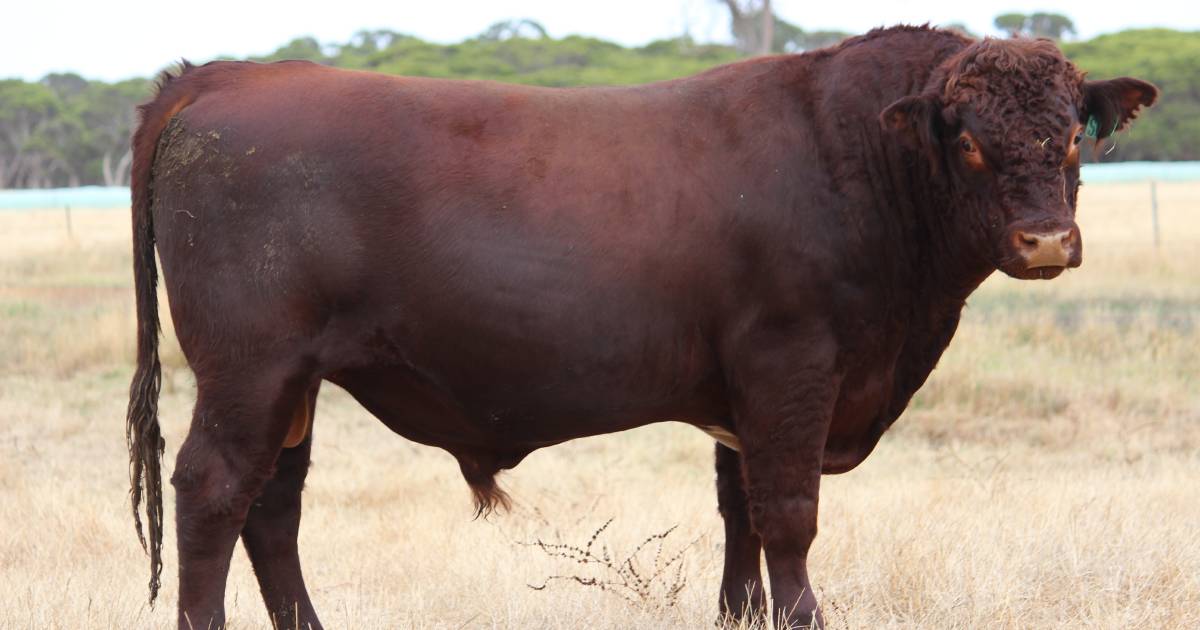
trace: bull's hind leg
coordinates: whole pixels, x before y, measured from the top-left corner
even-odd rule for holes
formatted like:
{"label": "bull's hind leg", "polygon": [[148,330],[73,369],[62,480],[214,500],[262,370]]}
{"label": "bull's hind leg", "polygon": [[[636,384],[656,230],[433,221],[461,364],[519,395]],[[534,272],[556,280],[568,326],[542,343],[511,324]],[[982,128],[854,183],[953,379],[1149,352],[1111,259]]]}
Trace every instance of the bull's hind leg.
{"label": "bull's hind leg", "polygon": [[766,601],[760,569],[761,540],[752,527],[743,480],[741,457],[737,451],[718,443],[716,447],[716,459],[718,509],[724,521],[725,531],[725,555],[719,605],[721,625],[736,625],[744,621],[761,622],[766,620]]}
{"label": "bull's hind leg", "polygon": [[243,543],[252,563],[274,628],[316,630],[322,627],[313,608],[303,580],[298,553],[297,538],[301,515],[301,493],[309,466],[312,440],[312,429],[318,385],[306,392],[304,405],[297,408],[283,449],[276,462],[274,476],[267,482],[257,500],[251,505],[242,534]]}
{"label": "bull's hind leg", "polygon": [[171,483],[175,486],[179,560],[179,628],[223,628],[224,624],[224,595],[231,554],[251,507],[272,475],[295,409],[302,404],[310,383],[290,368],[246,362],[234,367],[197,373],[198,395],[191,428],[180,450]]}

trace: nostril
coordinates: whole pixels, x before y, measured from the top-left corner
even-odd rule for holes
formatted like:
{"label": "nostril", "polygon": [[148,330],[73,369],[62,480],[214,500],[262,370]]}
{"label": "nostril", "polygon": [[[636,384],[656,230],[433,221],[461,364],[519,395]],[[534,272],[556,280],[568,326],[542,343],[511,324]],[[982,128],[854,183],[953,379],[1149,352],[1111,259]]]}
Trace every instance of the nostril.
{"label": "nostril", "polygon": [[1042,232],[1021,230],[1013,232],[1010,241],[1015,249],[1014,253],[1024,259],[1026,269],[1048,268],[1053,267],[1064,268],[1070,265],[1072,259],[1077,256],[1079,235],[1075,228]]}

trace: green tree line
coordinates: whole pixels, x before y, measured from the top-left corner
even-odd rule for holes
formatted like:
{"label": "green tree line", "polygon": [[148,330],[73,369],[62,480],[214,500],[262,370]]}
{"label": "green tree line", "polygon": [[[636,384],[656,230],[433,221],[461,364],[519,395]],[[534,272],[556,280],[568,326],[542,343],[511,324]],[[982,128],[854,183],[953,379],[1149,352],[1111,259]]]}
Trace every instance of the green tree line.
{"label": "green tree line", "polygon": [[1134,76],[1154,83],[1160,90],[1159,101],[1154,107],[1143,112],[1128,132],[1114,136],[1115,148],[1104,160],[1200,160],[1200,32],[1185,32],[1167,29],[1140,29],[1099,36],[1091,40],[1061,44],[1063,51],[1080,68],[1088,72],[1089,79],[1107,79],[1122,76]]}
{"label": "green tree line", "polygon": [[130,162],[129,139],[134,121],[134,106],[148,96],[152,83],[144,78],[111,83],[86,80],[74,74],[50,74],[35,83],[16,79],[0,80],[0,188],[35,188],[92,184],[119,185],[128,183]]}
{"label": "green tree line", "polygon": [[[258,60],[305,59],[334,66],[416,76],[486,79],[550,86],[635,84],[684,76],[739,58],[749,46],[736,37],[733,46],[698,43],[687,37],[652,42],[642,47],[626,47],[599,39],[577,36],[553,38],[535,21],[519,20],[496,24],[477,37],[449,45],[431,43],[406,34],[385,30],[361,31],[344,43],[322,43],[310,37],[297,38]],[[112,83],[89,80],[74,74],[50,74],[38,81],[0,80],[0,188],[22,188],[128,184],[130,155],[128,139],[135,121],[134,106],[151,95],[152,80],[134,79]],[[1063,51],[1095,79],[1131,74],[1152,81],[1164,91],[1159,105],[1143,115],[1144,121],[1117,139],[1118,149],[1105,160],[1200,160],[1200,33],[1157,29],[1125,31],[1085,41],[1062,43]],[[835,42],[846,33],[809,32],[777,19],[772,33],[772,50],[794,53]]]}

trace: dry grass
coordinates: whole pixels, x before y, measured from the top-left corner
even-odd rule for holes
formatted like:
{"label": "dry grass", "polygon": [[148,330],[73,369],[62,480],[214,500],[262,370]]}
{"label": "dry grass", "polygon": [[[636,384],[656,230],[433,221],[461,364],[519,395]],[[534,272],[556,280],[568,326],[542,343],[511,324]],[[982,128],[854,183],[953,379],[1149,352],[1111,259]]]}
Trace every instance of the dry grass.
{"label": "dry grass", "polygon": [[[1164,244],[1151,248],[1146,187],[1137,185],[1086,186],[1080,212],[1087,250],[1085,267],[1049,284],[1024,283],[994,277],[971,301],[960,334],[912,408],[859,470],[824,481],[820,534],[810,566],[833,628],[1198,628],[1200,618],[1200,186],[1160,185]],[[502,480],[517,502],[513,513],[471,522],[469,493],[449,455],[396,438],[331,385],[322,392],[301,543],[308,581],[326,626],[349,628],[708,628],[715,617],[723,539],[712,486],[711,440],[690,428],[668,424],[579,441],[536,453]],[[75,241],[67,242],[61,212],[0,214],[0,620],[0,628],[161,628],[173,622],[175,559],[169,558],[163,601],[153,612],[144,605],[148,563],[136,543],[128,514],[123,412],[134,344],[125,212],[74,212]],[[581,547],[611,517],[603,539],[613,557],[626,558],[647,538],[678,524],[663,554],[681,553],[683,588],[669,606],[670,576],[638,604],[570,580],[555,580],[543,591],[529,589],[555,575],[578,575],[576,566],[523,543],[538,540]],[[194,388],[171,342],[162,411],[170,462],[185,432]],[[245,554],[236,553],[227,598],[232,628],[268,626]]]}

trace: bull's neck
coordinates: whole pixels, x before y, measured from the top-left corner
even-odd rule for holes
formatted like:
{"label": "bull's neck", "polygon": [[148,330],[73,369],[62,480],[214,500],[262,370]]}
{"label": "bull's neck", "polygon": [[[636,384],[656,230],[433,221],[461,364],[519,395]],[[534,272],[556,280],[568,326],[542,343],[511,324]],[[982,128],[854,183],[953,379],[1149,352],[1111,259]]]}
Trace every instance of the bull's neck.
{"label": "bull's neck", "polygon": [[906,323],[896,359],[892,394],[885,422],[890,425],[903,411],[912,397],[928,378],[955,334],[967,298],[995,269],[972,247],[969,235],[955,234],[949,213],[956,211],[945,202],[949,197],[942,188],[944,182],[913,160],[897,160],[894,165],[900,169],[886,179],[894,184],[876,191],[878,219],[890,228],[885,238],[895,243],[889,257],[895,265],[889,275],[899,312],[907,313]]}
{"label": "bull's neck", "polygon": [[959,209],[932,204],[926,208],[926,214],[918,219],[923,237],[911,245],[917,250],[911,271],[918,291],[935,303],[960,310],[967,299],[995,269],[991,262],[979,250],[973,234],[962,234],[957,232],[947,218],[949,213]]}

